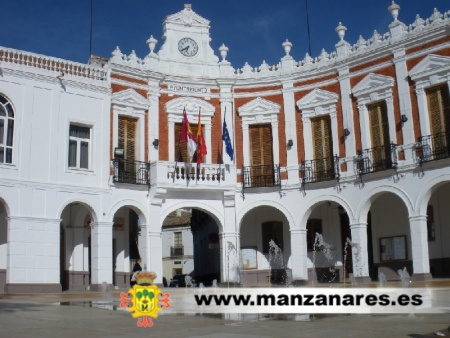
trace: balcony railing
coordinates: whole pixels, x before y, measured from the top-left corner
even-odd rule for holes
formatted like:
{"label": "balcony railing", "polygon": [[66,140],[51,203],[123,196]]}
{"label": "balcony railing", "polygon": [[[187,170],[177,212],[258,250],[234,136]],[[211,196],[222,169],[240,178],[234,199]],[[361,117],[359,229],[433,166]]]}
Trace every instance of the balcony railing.
{"label": "balcony railing", "polygon": [[425,136],[419,137],[418,142],[416,146],[416,156],[420,163],[437,160],[448,158],[450,157],[450,132],[442,132],[436,134]]}
{"label": "balcony railing", "polygon": [[144,185],[149,185],[150,181],[149,176],[149,170],[150,168],[149,163],[145,162],[137,161],[131,161],[118,158],[113,159],[114,172],[113,181],[119,183],[139,184]]}
{"label": "balcony railing", "polygon": [[234,165],[222,164],[211,164],[203,163],[199,166],[195,163],[172,162],[166,161],[158,161],[150,163],[151,171],[151,185],[185,188],[190,187],[199,187],[228,188],[236,185],[236,169]]}
{"label": "balcony railing", "polygon": [[171,255],[172,257],[177,256],[183,256],[184,254],[184,246],[182,245],[180,246],[171,246]]}
{"label": "balcony railing", "polygon": [[243,179],[242,183],[244,188],[257,187],[268,187],[279,186],[281,185],[280,174],[280,169],[279,165],[275,164],[276,165],[264,165],[243,167],[242,172]]}
{"label": "balcony railing", "polygon": [[397,146],[392,143],[390,144],[376,147],[362,150],[358,151],[358,155],[355,162],[355,172],[359,175],[393,169],[397,167]]}
{"label": "balcony railing", "polygon": [[339,156],[334,156],[334,157],[318,159],[303,161],[300,167],[300,176],[302,184],[333,180],[334,179],[339,179]]}

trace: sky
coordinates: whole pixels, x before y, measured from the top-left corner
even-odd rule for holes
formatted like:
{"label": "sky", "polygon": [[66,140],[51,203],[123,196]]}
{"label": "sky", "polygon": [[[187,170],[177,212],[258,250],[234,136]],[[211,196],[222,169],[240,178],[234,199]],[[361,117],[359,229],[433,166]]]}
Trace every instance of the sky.
{"label": "sky", "polygon": [[[287,38],[293,45],[291,54],[297,62],[303,59],[311,46],[311,55],[316,58],[324,48],[330,54],[339,40],[335,29],[341,21],[347,28],[345,40],[353,45],[360,35],[367,40],[373,35],[374,30],[381,34],[388,32],[388,26],[393,20],[388,8],[392,1],[384,0],[309,0],[245,1],[239,0],[215,1],[195,0],[6,0],[0,0],[1,15],[0,34],[0,46],[26,51],[83,63],[88,63],[90,52],[91,2],[92,1],[92,54],[110,58],[113,50],[118,46],[124,54],[130,54],[133,49],[139,58],[144,58],[149,52],[146,41],[152,34],[158,41],[154,52],[158,52],[162,42],[162,24],[166,16],[177,13],[183,9],[185,3],[190,3],[194,12],[210,21],[211,46],[218,57],[218,48],[224,43],[229,49],[227,60],[236,68],[242,68],[247,61],[253,67],[259,67],[264,60],[270,65],[277,64],[285,54],[282,45]],[[408,25],[413,23],[417,13],[424,19],[431,16],[435,7],[442,13],[450,10],[450,0],[396,0],[400,8],[399,20]],[[309,40],[306,7],[309,14]]]}

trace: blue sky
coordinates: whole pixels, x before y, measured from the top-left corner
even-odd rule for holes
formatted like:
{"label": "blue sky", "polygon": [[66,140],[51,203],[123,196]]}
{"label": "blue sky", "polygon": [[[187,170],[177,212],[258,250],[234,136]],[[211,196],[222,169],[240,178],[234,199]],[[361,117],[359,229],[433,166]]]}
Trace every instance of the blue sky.
{"label": "blue sky", "polygon": [[[306,0],[249,1],[153,0],[93,0],[93,33],[92,50],[93,54],[109,57],[117,45],[123,53],[128,54],[135,50],[139,58],[143,58],[150,52],[145,42],[152,34],[158,41],[155,52],[161,47],[162,23],[166,16],[182,10],[185,3],[191,3],[194,11],[211,22],[211,46],[219,57],[218,49],[223,42],[230,50],[227,58],[235,68],[241,68],[247,62],[254,67],[259,66],[264,59],[269,65],[277,64],[284,54],[281,44],[288,38],[293,44],[291,55],[298,61],[303,59],[308,50],[308,39],[306,19]],[[90,39],[90,0],[0,0],[1,7],[0,46],[13,48],[84,63],[88,62]],[[312,57],[318,56],[323,48],[329,53],[335,50],[334,46],[339,40],[334,28],[341,22],[348,28],[345,39],[353,45],[360,35],[368,40],[376,29],[381,35],[388,31],[388,25],[393,20],[387,8],[392,2],[385,0],[308,0]],[[431,16],[435,7],[442,13],[450,10],[450,2],[446,0],[399,0],[395,2],[401,6],[399,20],[409,25],[415,20],[416,13],[425,19]]]}

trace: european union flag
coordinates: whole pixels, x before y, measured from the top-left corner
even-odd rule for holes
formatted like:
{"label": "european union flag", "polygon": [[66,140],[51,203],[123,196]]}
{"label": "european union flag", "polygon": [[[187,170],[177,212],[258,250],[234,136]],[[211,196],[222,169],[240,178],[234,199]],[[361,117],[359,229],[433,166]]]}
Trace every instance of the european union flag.
{"label": "european union flag", "polygon": [[[226,152],[230,157],[231,160],[233,160],[234,156],[234,152],[233,148],[229,134],[227,127],[227,125],[225,119],[225,114],[224,117],[223,127],[222,136],[222,140],[225,142]],[[225,113],[226,115],[226,110]]]}

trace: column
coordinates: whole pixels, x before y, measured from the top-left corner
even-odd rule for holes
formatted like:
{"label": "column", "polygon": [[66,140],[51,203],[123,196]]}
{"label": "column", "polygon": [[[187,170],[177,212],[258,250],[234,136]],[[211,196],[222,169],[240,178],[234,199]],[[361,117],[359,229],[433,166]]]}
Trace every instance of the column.
{"label": "column", "polygon": [[288,182],[297,183],[299,178],[298,173],[299,164],[297,148],[297,143],[296,120],[295,116],[296,112],[295,107],[295,100],[293,88],[293,82],[284,82],[283,85],[283,102],[285,117],[285,128],[286,142],[292,141],[293,145],[289,147],[286,145],[280,145],[281,147],[286,146],[287,148],[287,162]]}
{"label": "column", "polygon": [[[218,83],[220,87],[221,116],[222,130],[223,128],[224,117],[226,122],[228,132],[230,137],[234,152],[234,156],[236,156],[235,142],[234,121],[233,99],[232,92],[232,87],[234,84],[234,80],[220,80]],[[222,141],[222,159],[224,164],[231,164],[235,163],[235,158],[231,159],[226,152],[225,142]]]}
{"label": "column", "polygon": [[147,225],[143,224],[139,224],[139,230],[140,228],[138,239],[138,247],[140,256],[142,261],[141,263],[142,269],[144,266],[145,263],[146,265],[149,260],[150,255],[149,254],[149,240],[148,229]]}
{"label": "column", "polygon": [[311,119],[309,118],[304,118],[302,119],[303,123],[303,134],[304,142],[305,156],[305,160],[313,160],[314,158],[313,146],[312,137],[312,132]]}
{"label": "column", "polygon": [[90,291],[103,291],[103,283],[107,284],[108,289],[112,288],[113,261],[112,252],[112,234],[113,222],[95,222],[91,224],[93,227],[91,231],[91,282]]}
{"label": "column", "polygon": [[[280,151],[279,152],[280,146],[279,141],[278,122],[277,120],[273,119],[271,122],[272,129],[273,149],[273,163],[279,165],[280,163],[279,155]],[[286,145],[281,145],[284,146]]]}
{"label": "column", "polygon": [[221,263],[221,280],[223,285],[238,285],[240,282],[240,258],[239,237],[239,233],[235,232],[229,232],[225,233],[221,233],[220,236]]}
{"label": "column", "polygon": [[340,87],[342,103],[343,123],[343,128],[349,130],[350,132],[349,136],[345,137],[345,146],[346,156],[352,156],[356,154],[356,148],[354,127],[353,114],[352,104],[351,97],[351,89],[349,73],[349,69],[350,68],[346,67],[338,70],[339,77],[338,78]]}
{"label": "column", "polygon": [[7,250],[7,278],[5,288],[5,293],[61,292],[60,275],[60,220],[43,218],[10,216],[6,218],[7,222],[8,245]]}
{"label": "column", "polygon": [[204,125],[204,129],[203,134],[204,132],[205,144],[207,145],[207,149],[206,160],[205,158],[206,163],[212,163],[212,138],[211,131],[212,127],[210,123],[205,123]]}
{"label": "column", "polygon": [[150,229],[148,233],[148,241],[149,247],[146,265],[147,267],[147,271],[155,272],[157,276],[154,282],[156,284],[163,285],[162,279],[163,275],[162,260],[162,234],[161,230]]}
{"label": "column", "polygon": [[417,101],[420,121],[420,126],[421,134],[422,136],[426,136],[431,134],[431,130],[428,111],[428,107],[426,94],[424,88],[416,88]]}
{"label": "column", "polygon": [[406,63],[405,54],[405,49],[401,49],[393,52],[394,57],[393,61],[394,61],[398,91],[400,112],[401,115],[405,115],[408,119],[408,121],[402,124],[403,144],[405,145],[410,144],[415,142],[414,135],[414,127],[412,115],[412,111],[410,93],[409,88],[408,75],[408,71]]}
{"label": "column", "polygon": [[291,245],[291,254],[292,284],[297,285],[306,283],[308,279],[307,262],[307,229],[290,229]]}
{"label": "column", "polygon": [[354,224],[350,224],[352,241],[352,252],[353,270],[353,274],[356,280],[360,283],[367,283],[371,281],[369,276],[368,261],[368,244],[367,227],[367,223],[356,223]]}
{"label": "column", "polygon": [[168,151],[169,155],[169,161],[173,161],[175,162],[176,160],[175,155],[176,157],[175,150],[175,122],[171,121],[169,121],[168,124],[168,141],[169,147]]}
{"label": "column", "polygon": [[236,220],[235,197],[235,190],[228,190],[224,192],[224,217],[223,232],[221,235],[222,240],[221,243],[221,270],[224,271],[222,275],[226,278],[221,279],[222,281],[226,281],[230,283],[241,284],[241,271],[240,273],[241,260],[240,239],[239,226]]}
{"label": "column", "polygon": [[340,155],[339,152],[339,145],[338,128],[337,115],[335,107],[330,108],[332,109],[330,115],[332,134],[333,146],[333,151],[332,155]]}
{"label": "column", "polygon": [[411,238],[411,248],[413,264],[413,280],[428,280],[433,278],[430,273],[429,256],[428,243],[427,220],[427,215],[418,215],[409,217],[410,232]]}
{"label": "column", "polygon": [[150,103],[148,113],[148,141],[149,149],[145,151],[149,151],[149,162],[157,161],[159,158],[159,146],[157,147],[153,146],[153,142],[155,139],[159,139],[159,99],[160,95],[159,80],[149,80],[148,99]]}
{"label": "column", "polygon": [[244,166],[250,166],[250,157],[251,159],[250,152],[250,147],[249,128],[249,124],[245,123],[242,124],[243,138],[243,152],[244,162]]}
{"label": "column", "polygon": [[361,138],[361,148],[363,149],[367,149],[372,147],[370,136],[371,135],[370,128],[368,112],[367,108],[366,103],[365,101],[360,99],[359,101],[358,99],[358,108],[360,120]]}

